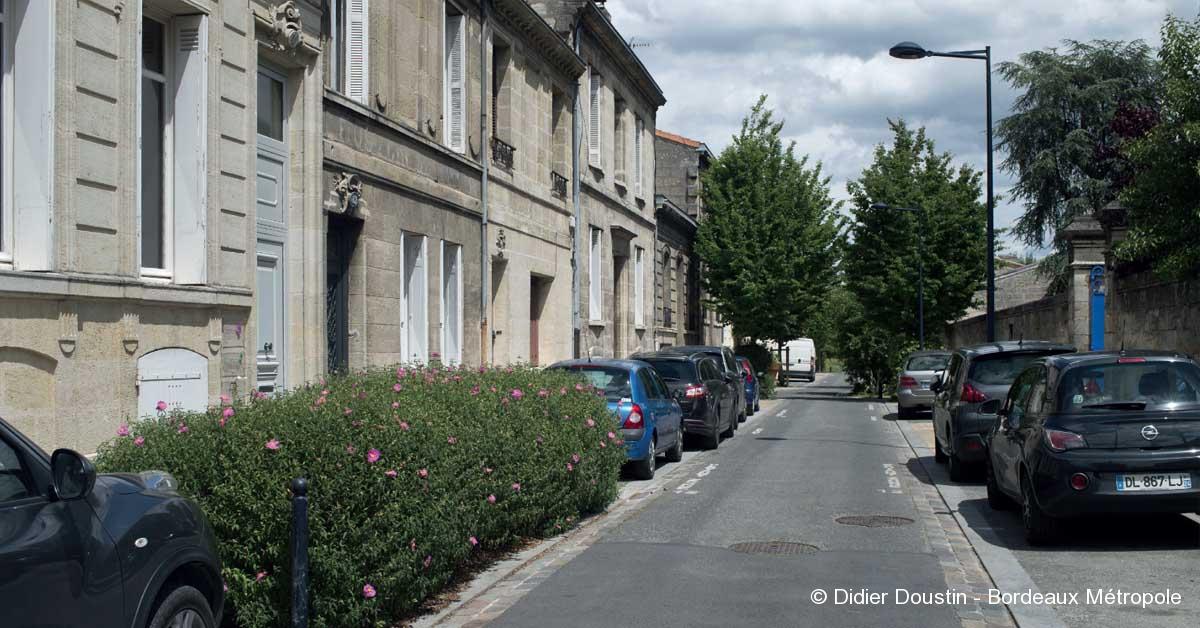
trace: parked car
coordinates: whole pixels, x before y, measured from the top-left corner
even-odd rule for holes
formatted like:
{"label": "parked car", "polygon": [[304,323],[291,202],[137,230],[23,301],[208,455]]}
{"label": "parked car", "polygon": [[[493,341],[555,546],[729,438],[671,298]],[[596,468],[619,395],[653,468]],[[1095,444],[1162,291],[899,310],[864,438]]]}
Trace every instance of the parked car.
{"label": "parked car", "polygon": [[749,358],[738,356],[737,360],[741,368],[743,383],[745,391],[748,414],[753,414],[758,411],[760,407],[759,398],[759,382]]}
{"label": "parked car", "polygon": [[[665,348],[660,351],[673,353],[688,354],[703,353],[714,357],[723,370],[723,375],[727,382],[732,385],[741,378],[741,370],[730,347],[718,346],[687,345],[683,346]],[[740,423],[745,421],[747,417],[747,408],[745,392],[741,386],[733,386],[737,395],[736,408],[736,414]]]}
{"label": "parked car", "polygon": [[935,393],[930,389],[937,373],[945,370],[951,354],[949,351],[919,351],[909,354],[905,360],[903,368],[899,375],[896,394],[899,419],[909,419],[918,411],[931,411]]}
{"label": "parked car", "polygon": [[682,409],[666,384],[650,364],[637,360],[601,359],[575,359],[556,363],[547,368],[564,370],[579,373],[591,384],[603,392],[608,404],[608,409],[616,415],[625,443],[632,473],[638,479],[652,479],[655,473],[658,454],[665,454],[667,462],[682,461],[683,451]]}
{"label": "parked car", "polygon": [[737,424],[737,416],[735,412],[736,393],[733,389],[736,384],[728,384],[715,358],[705,353],[683,354],[664,352],[642,353],[634,357],[651,365],[667,385],[673,396],[679,400],[683,415],[683,429],[685,435],[699,438],[706,449],[716,449],[722,437],[733,437]]}
{"label": "parked car", "polygon": [[1056,356],[1033,362],[1021,373],[1003,402],[991,402],[998,412],[988,436],[987,487],[989,504],[997,510],[1020,504],[1026,537],[1032,544],[1053,541],[1063,517],[1112,513],[1180,513],[1200,511],[1200,365],[1188,357],[1162,352],[1100,352]]}
{"label": "parked car", "polygon": [[1071,345],[1040,341],[1005,341],[964,347],[953,352],[945,371],[930,385],[935,394],[933,406],[933,426],[935,434],[935,460],[940,463],[948,463],[950,479],[960,482],[966,478],[969,465],[981,465],[985,459],[985,435],[992,425],[995,417],[979,412],[980,405],[991,399],[1003,399],[1016,376],[1031,362],[1045,356],[1074,352],[1075,348]]}
{"label": "parked car", "polygon": [[814,341],[808,338],[800,338],[784,343],[781,348],[782,353],[781,362],[784,383],[792,379],[804,379],[810,382],[815,381],[816,367],[816,353]]}
{"label": "parked car", "polygon": [[71,450],[58,448],[51,456],[0,418],[0,575],[0,612],[4,626],[125,626],[137,628],[184,625],[202,628],[219,626],[225,599],[215,539],[198,505],[174,492],[175,480],[163,472],[98,475],[90,460]]}

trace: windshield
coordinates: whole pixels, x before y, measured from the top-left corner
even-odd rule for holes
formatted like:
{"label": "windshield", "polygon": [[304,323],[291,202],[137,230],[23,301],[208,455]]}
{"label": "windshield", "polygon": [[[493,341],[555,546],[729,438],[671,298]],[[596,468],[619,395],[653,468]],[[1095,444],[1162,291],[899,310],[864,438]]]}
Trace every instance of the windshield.
{"label": "windshield", "polygon": [[933,371],[944,370],[949,359],[949,354],[940,354],[936,355],[930,355],[914,356],[909,359],[905,367],[906,371]]}
{"label": "windshield", "polygon": [[1017,376],[1033,361],[1051,354],[1027,352],[1029,353],[1005,353],[982,357],[973,361],[968,375],[968,379],[980,385],[1011,385]]}
{"label": "windshield", "polygon": [[645,361],[653,366],[653,367],[664,380],[691,381],[695,380],[695,369],[693,365],[690,361],[661,359],[660,360],[650,359]]}
{"label": "windshield", "polygon": [[632,396],[629,371],[623,368],[597,365],[598,366],[580,366],[570,367],[570,371],[582,374],[587,382],[603,392],[606,399],[612,403]]}
{"label": "windshield", "polygon": [[1059,408],[1064,412],[1105,412],[1137,410],[1169,410],[1185,406],[1192,407],[1200,403],[1200,368],[1193,364],[1184,362],[1129,362],[1074,368],[1065,373],[1059,386]]}

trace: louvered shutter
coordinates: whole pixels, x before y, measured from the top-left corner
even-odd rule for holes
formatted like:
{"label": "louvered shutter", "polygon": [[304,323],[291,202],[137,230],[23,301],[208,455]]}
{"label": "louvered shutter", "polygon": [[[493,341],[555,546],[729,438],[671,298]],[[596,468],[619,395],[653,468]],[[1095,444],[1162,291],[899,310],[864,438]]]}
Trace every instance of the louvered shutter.
{"label": "louvered shutter", "polygon": [[590,108],[588,120],[589,126],[589,161],[593,166],[601,167],[601,133],[600,129],[601,123],[601,76],[592,70],[589,74],[590,90]]}
{"label": "louvered shutter", "polygon": [[345,92],[348,97],[364,105],[368,105],[369,42],[368,37],[368,17],[369,13],[368,0],[347,0],[346,10],[345,59]]}
{"label": "louvered shutter", "polygon": [[[13,92],[20,97],[13,98],[12,111],[14,122],[11,126],[12,165],[13,255],[15,267],[22,270],[52,270],[52,245],[54,149],[54,29],[54,2],[27,2],[19,28],[10,25],[9,31],[13,37],[12,49],[14,54]],[[10,6],[8,20],[14,20],[13,10]]]}
{"label": "louvered shutter", "polygon": [[173,189],[173,273],[175,284],[202,284],[206,282],[207,157],[207,77],[208,55],[207,16],[203,15],[177,16],[173,21],[176,88],[174,104]]}
{"label": "louvered shutter", "polygon": [[635,191],[635,196],[642,196],[643,170],[643,157],[642,153],[644,125],[640,117],[635,119],[634,158],[634,167],[635,171],[634,175]]}
{"label": "louvered shutter", "polygon": [[445,80],[447,85],[446,108],[446,140],[449,148],[460,153],[465,151],[465,82],[464,78],[465,42],[465,15],[460,15],[446,16],[446,59]]}

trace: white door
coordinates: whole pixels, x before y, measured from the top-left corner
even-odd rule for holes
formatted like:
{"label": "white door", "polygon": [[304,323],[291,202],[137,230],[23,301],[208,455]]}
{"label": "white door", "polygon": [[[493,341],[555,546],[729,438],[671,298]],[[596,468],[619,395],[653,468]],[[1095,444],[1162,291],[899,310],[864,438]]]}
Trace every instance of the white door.
{"label": "white door", "polygon": [[208,361],[206,357],[190,350],[178,348],[166,348],[147,353],[138,359],[138,418],[157,416],[157,402],[165,402],[169,410],[204,411],[207,405],[208,389]]}
{"label": "white door", "polygon": [[442,359],[446,364],[453,365],[460,364],[462,359],[461,352],[462,326],[461,245],[443,242],[441,254],[442,260]]}
{"label": "white door", "polygon": [[403,251],[404,263],[402,303],[403,326],[405,341],[402,347],[405,361],[413,363],[426,363],[428,358],[427,280],[426,245],[426,236],[408,234],[403,235]]}
{"label": "white door", "polygon": [[256,242],[257,269],[256,274],[257,343],[256,352],[257,371],[256,388],[264,392],[273,392],[285,386],[286,329],[285,290],[284,280],[286,237],[288,152],[286,144],[284,95],[286,86],[281,75],[260,67],[257,79]]}

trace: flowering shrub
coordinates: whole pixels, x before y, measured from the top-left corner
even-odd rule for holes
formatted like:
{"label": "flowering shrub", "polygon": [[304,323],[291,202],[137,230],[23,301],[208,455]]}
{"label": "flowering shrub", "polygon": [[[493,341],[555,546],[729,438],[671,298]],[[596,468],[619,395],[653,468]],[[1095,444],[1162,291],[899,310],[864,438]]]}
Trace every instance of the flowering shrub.
{"label": "flowering shrub", "polygon": [[223,403],[205,413],[160,412],[159,418],[121,427],[116,437],[101,447],[97,463],[103,471],[167,470],[177,478],[180,492],[198,501],[218,537],[231,610],[242,628],[287,625],[290,594],[289,543],[291,508],[288,483],[301,475],[309,480],[311,615],[313,625],[357,626],[386,623],[417,606],[461,569],[480,565],[484,551],[506,549],[522,538],[553,533],[570,526],[580,515],[601,510],[616,496],[619,469],[626,456],[602,397],[568,373],[519,369],[399,369],[332,378],[279,396]]}

